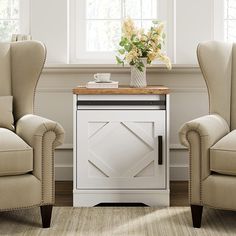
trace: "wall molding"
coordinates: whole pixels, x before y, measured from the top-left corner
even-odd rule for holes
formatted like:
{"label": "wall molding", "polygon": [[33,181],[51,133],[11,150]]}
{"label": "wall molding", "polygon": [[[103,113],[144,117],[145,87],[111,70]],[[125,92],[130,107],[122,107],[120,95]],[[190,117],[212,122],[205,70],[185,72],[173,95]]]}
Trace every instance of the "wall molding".
{"label": "wall molding", "polygon": [[41,87],[43,88],[38,88],[37,87],[36,92],[41,93],[71,93],[72,95],[72,92],[73,88],[62,88],[56,87],[52,88],[46,87],[48,88],[44,87],[46,88]]}
{"label": "wall molding", "polygon": [[73,150],[73,144],[67,143],[68,144],[64,144],[62,145],[57,147],[56,150]]}
{"label": "wall molding", "polygon": [[170,181],[188,181],[189,179],[189,169],[188,165],[170,165]]}
{"label": "wall molding", "polygon": [[58,181],[69,181],[73,180],[73,166],[71,165],[55,165],[55,180]]}
{"label": "wall molding", "polygon": [[169,146],[171,151],[172,150],[188,150],[188,148],[182,145],[177,143],[178,144],[170,144]]}
{"label": "wall molding", "polygon": [[[104,64],[85,65],[79,64],[47,64],[43,70],[43,74],[59,74],[73,74],[88,73],[88,74],[100,72],[104,72],[104,71],[112,73],[125,74],[130,72],[130,66],[126,65],[123,67],[118,65],[108,64],[104,65]],[[191,65],[173,64],[171,70],[168,70],[165,66],[158,64],[154,65],[151,65],[147,67],[147,73],[160,73],[173,74],[180,73],[185,74],[191,73],[189,74],[197,73],[201,73],[198,65]]]}

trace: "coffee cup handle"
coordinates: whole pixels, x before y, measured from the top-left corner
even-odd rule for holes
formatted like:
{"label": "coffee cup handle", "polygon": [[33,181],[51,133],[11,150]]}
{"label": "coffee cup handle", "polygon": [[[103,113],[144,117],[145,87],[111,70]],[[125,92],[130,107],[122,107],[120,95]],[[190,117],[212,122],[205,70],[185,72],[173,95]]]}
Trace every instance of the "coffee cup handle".
{"label": "coffee cup handle", "polygon": [[98,75],[96,74],[94,74],[94,78],[96,82],[98,79]]}

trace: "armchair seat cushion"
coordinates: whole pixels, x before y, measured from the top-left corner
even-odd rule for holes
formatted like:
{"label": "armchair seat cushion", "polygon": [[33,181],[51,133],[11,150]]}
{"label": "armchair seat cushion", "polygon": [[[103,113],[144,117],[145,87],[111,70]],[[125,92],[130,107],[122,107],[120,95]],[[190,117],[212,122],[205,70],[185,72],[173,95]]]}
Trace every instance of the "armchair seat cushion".
{"label": "armchair seat cushion", "polygon": [[210,170],[221,174],[230,175],[236,175],[236,130],[233,130],[228,134],[218,141],[215,145],[211,147],[210,152]]}
{"label": "armchair seat cushion", "polygon": [[33,169],[33,152],[32,148],[13,132],[9,130],[4,128],[0,128],[0,176],[7,176],[24,174],[32,171]]}

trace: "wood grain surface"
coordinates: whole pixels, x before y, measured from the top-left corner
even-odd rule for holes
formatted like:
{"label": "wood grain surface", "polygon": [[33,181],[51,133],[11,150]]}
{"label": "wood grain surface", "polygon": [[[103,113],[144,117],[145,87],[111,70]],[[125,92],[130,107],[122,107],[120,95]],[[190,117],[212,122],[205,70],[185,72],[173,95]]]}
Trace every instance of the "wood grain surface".
{"label": "wood grain surface", "polygon": [[110,95],[108,94],[116,95],[120,95],[118,94],[125,95],[139,95],[137,94],[146,95],[163,95],[168,94],[170,93],[170,89],[166,87],[162,86],[149,86],[144,88],[140,88],[124,87],[120,86],[119,88],[109,88],[89,89],[83,86],[79,86],[73,89],[73,91],[74,94],[86,95],[87,94],[99,94]]}

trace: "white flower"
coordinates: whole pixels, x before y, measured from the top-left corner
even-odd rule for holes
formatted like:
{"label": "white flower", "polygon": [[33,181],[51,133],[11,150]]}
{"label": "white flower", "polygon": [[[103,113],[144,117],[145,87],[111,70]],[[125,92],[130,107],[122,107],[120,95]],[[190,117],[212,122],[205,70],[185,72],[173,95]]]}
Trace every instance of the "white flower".
{"label": "white flower", "polygon": [[133,21],[129,18],[127,19],[123,22],[122,30],[123,34],[123,36],[124,36],[128,38],[130,38],[137,33],[137,29],[136,29]]}
{"label": "white flower", "polygon": [[146,33],[143,28],[137,29],[132,19],[128,18],[123,22],[122,29],[122,39],[120,43],[121,48],[119,51],[123,58],[118,60],[118,63],[122,63],[125,61],[130,64],[134,65],[139,66],[138,62],[141,57],[145,56],[149,59],[147,60],[149,64],[156,59],[157,59],[166,64],[167,68],[171,69],[171,62],[169,58],[163,51],[163,47],[165,38],[164,27],[164,23],[159,21],[154,21],[154,26],[149,29]]}
{"label": "white flower", "polygon": [[140,53],[138,49],[136,47],[132,47],[134,48],[129,52],[127,54],[125,58],[128,63],[130,63],[138,59],[139,56],[140,58]]}

